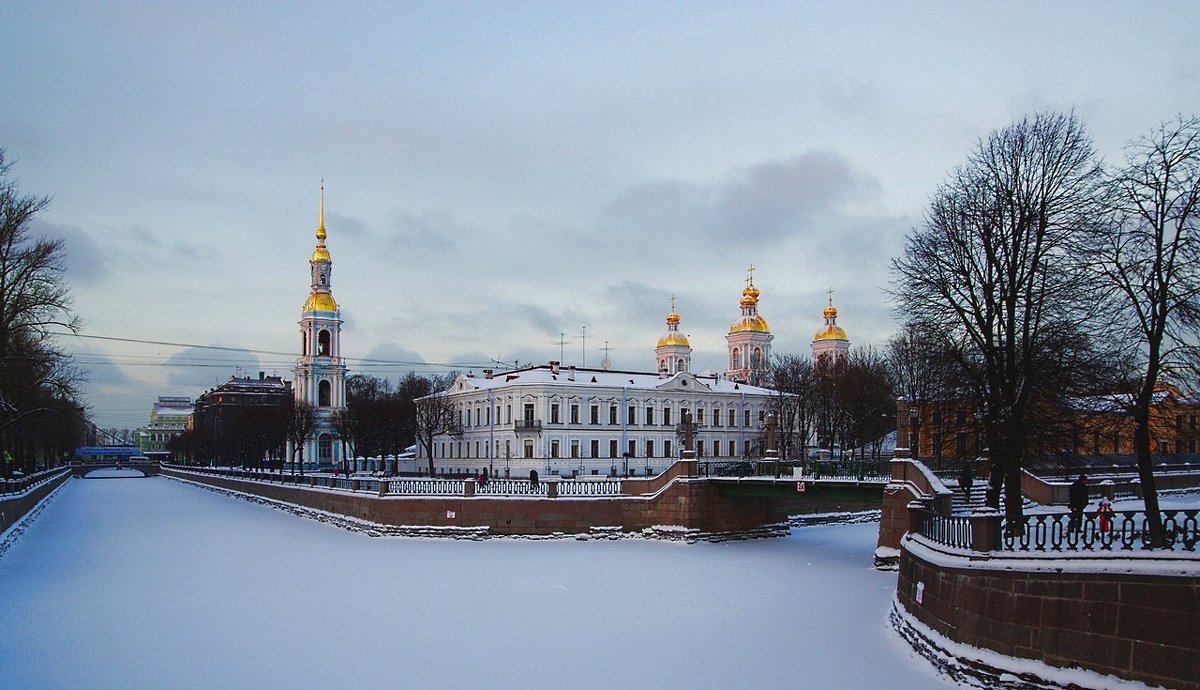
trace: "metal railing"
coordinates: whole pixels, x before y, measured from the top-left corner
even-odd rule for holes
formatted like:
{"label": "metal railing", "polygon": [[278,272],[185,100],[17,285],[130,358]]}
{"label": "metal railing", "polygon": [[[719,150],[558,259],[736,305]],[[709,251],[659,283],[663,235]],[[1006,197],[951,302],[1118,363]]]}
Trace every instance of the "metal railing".
{"label": "metal railing", "polygon": [[560,481],[557,485],[558,496],[602,496],[621,495],[621,482],[610,480],[599,481],[583,480],[575,480],[571,481]]}
{"label": "metal railing", "polygon": [[[1002,523],[1002,542],[1004,550],[1045,552],[1054,551],[1074,551],[1155,550],[1145,511],[1116,511],[1108,522],[1101,520],[1093,513],[1082,515],[1075,525],[1071,515],[1058,513],[1026,515],[1017,524],[1005,518]],[[1165,544],[1156,550],[1195,551],[1200,540],[1200,509],[1161,511],[1164,526]]]}
{"label": "metal railing", "polygon": [[38,487],[47,482],[57,478],[66,472],[70,471],[70,467],[63,466],[45,470],[17,478],[0,480],[0,495],[11,495],[22,494]]}
{"label": "metal railing", "polygon": [[388,494],[409,495],[463,496],[465,492],[465,480],[454,480],[430,478],[402,478],[386,480]]}
{"label": "metal railing", "polygon": [[924,537],[939,544],[956,548],[971,549],[973,544],[973,538],[972,529],[969,518],[961,516],[946,516],[926,510],[921,521],[919,533]]}
{"label": "metal railing", "polygon": [[[528,480],[519,480],[489,479],[486,484],[477,484],[475,490],[476,495],[503,496],[548,496],[548,482],[540,482],[535,485]],[[560,484],[560,492],[562,484]]]}

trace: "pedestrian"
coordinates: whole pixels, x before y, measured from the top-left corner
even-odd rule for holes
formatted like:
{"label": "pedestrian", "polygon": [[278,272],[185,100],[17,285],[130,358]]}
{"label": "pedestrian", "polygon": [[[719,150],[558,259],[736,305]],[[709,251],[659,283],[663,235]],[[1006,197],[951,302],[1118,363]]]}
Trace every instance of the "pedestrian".
{"label": "pedestrian", "polygon": [[534,469],[530,471],[529,479],[530,483],[530,488],[536,490],[539,484],[538,472]]}
{"label": "pedestrian", "polygon": [[1102,496],[1100,500],[1097,512],[1097,516],[1099,523],[1099,529],[1101,533],[1106,533],[1110,531],[1112,527],[1112,523],[1115,512],[1111,500],[1106,496]]}
{"label": "pedestrian", "polygon": [[971,502],[971,496],[974,479],[974,473],[970,463],[965,463],[959,477],[959,484],[963,491],[967,502]]}
{"label": "pedestrian", "polygon": [[1076,481],[1071,484],[1069,490],[1069,503],[1070,515],[1068,531],[1072,533],[1079,531],[1082,524],[1082,520],[1083,514],[1088,504],[1088,489],[1085,476],[1081,474]]}
{"label": "pedestrian", "polygon": [[484,468],[481,475],[481,485],[486,487],[489,481],[489,473],[488,468]]}

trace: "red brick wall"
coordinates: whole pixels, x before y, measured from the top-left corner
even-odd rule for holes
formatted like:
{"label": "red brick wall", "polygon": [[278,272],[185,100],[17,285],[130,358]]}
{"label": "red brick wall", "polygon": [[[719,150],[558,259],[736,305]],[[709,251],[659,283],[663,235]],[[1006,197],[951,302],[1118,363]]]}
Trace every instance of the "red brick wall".
{"label": "red brick wall", "polygon": [[[930,563],[902,548],[897,595],[900,604],[918,620],[950,640],[1060,667],[1077,665],[1104,674],[1174,688],[1200,690],[1200,575],[1186,576],[1072,572],[1027,572],[988,568],[953,568]],[[924,583],[922,603],[916,603],[916,584]]]}
{"label": "red brick wall", "polygon": [[[810,512],[823,506],[759,497],[720,497],[712,483],[703,480],[680,478],[656,496],[635,497],[631,496],[576,498],[533,498],[478,496],[468,497],[384,497],[185,473],[163,467],[162,474],[387,525],[418,526],[486,527],[495,534],[516,534],[587,533],[594,527],[619,527],[623,531],[638,531],[658,525],[680,526],[706,533],[745,531],[786,521],[789,513]],[[453,518],[446,517],[449,510],[455,514]]]}
{"label": "red brick wall", "polygon": [[52,480],[23,496],[11,496],[0,499],[0,534],[20,520],[42,500],[64,482],[72,476],[70,472],[66,472],[60,477]]}

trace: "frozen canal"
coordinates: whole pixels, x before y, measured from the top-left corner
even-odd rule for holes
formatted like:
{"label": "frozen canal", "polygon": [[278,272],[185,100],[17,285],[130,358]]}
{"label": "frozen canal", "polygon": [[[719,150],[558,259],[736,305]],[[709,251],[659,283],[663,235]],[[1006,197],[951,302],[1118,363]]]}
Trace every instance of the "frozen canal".
{"label": "frozen canal", "polygon": [[818,688],[952,688],[891,633],[885,622],[897,576],[871,569],[876,524],[803,527],[785,539],[715,544],[647,541],[493,540],[478,542],[435,539],[372,538],[164,478],[70,480],[0,560],[0,688],[393,688],[397,687]]}

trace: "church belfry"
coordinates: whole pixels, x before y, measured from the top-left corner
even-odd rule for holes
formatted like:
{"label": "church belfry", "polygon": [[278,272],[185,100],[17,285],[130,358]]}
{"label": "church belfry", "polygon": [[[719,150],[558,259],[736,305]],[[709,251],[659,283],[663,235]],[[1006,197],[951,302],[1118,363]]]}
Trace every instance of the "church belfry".
{"label": "church belfry", "polygon": [[741,315],[731,326],[726,337],[729,356],[727,369],[725,373],[726,378],[755,385],[762,385],[770,366],[770,344],[774,337],[770,332],[769,326],[765,320],[757,311],[757,305],[760,292],[753,284],[753,265],[749,269],[745,287],[740,301]]}
{"label": "church belfry", "polygon": [[332,295],[331,278],[332,260],[325,243],[327,234],[324,219],[324,186],[322,181],[318,227],[316,233],[317,242],[310,259],[311,291],[304,305],[299,323],[301,336],[300,353],[294,371],[294,395],[296,400],[310,403],[317,411],[317,423],[312,437],[304,444],[302,460],[307,466],[328,467],[340,462],[340,444],[335,443],[334,414],[345,408],[345,378],[347,370],[340,349],[340,328],[342,323],[339,307]]}
{"label": "church belfry", "polygon": [[692,351],[687,336],[678,330],[680,317],[675,310],[675,300],[672,296],[671,311],[666,318],[667,330],[657,342],[655,353],[658,372],[670,375],[689,371],[690,367]]}
{"label": "church belfry", "polygon": [[825,323],[821,330],[816,333],[812,342],[812,358],[814,363],[823,358],[831,356],[835,359],[845,359],[848,353],[850,342],[844,329],[836,324],[838,310],[832,305],[832,287],[828,292],[829,299],[827,308],[823,312]]}

